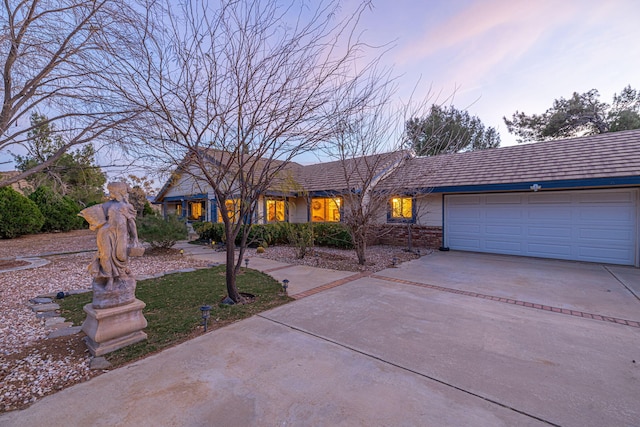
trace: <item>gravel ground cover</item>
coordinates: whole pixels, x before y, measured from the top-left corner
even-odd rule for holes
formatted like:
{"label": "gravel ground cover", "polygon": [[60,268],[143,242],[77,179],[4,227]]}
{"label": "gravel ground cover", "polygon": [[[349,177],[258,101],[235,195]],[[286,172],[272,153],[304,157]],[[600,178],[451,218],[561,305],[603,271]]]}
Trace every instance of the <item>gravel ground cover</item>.
{"label": "gravel ground cover", "polygon": [[[79,230],[66,233],[57,233],[34,235],[8,240],[0,240],[0,329],[0,413],[26,407],[41,397],[98,375],[104,371],[90,369],[90,356],[82,339],[82,333],[54,338],[46,338],[49,332],[44,319],[38,319],[28,305],[29,300],[43,294],[89,289],[91,280],[86,268],[96,250],[95,233],[88,230]],[[323,248],[312,249],[303,259],[297,259],[295,248],[286,246],[268,247],[264,254],[255,255],[288,263],[350,271],[378,271],[392,266],[395,258],[397,263],[417,258],[416,254],[397,247],[383,246],[371,246],[367,252],[367,264],[359,267],[354,251]],[[142,258],[131,258],[131,268],[137,276],[153,275],[187,268],[207,266],[207,262],[180,255],[177,250],[147,251]],[[50,263],[36,268],[13,271],[6,271],[10,267],[23,265],[18,258],[44,255]],[[428,252],[421,249],[422,256]]]}
{"label": "gravel ground cover", "polygon": [[354,250],[348,250],[318,247],[309,250],[303,259],[298,259],[296,247],[289,246],[272,246],[266,249],[264,253],[254,255],[291,264],[296,264],[338,270],[359,272],[364,271],[375,272],[392,267],[395,259],[397,264],[417,258],[421,255],[429,254],[429,250],[422,248],[409,252],[401,247],[378,245],[367,247],[365,265],[358,265],[357,258]]}
{"label": "gravel ground cover", "polygon": [[[43,319],[38,319],[28,305],[29,300],[40,295],[62,291],[66,292],[90,288],[91,279],[87,271],[87,267],[96,250],[95,233],[88,230],[81,230],[68,233],[44,234],[9,240],[0,240],[0,259],[9,260],[16,257],[56,253],[68,253],[64,255],[50,255],[45,258],[51,263],[37,268],[13,271],[0,271],[0,413],[27,406],[41,397],[79,382],[84,381],[102,372],[89,369],[90,355],[81,339],[83,334],[47,339],[48,330]],[[138,276],[151,275],[192,267],[206,266],[206,262],[183,256],[175,251],[152,251],[139,258],[131,258],[131,268]],[[4,265],[11,265],[7,260]]]}

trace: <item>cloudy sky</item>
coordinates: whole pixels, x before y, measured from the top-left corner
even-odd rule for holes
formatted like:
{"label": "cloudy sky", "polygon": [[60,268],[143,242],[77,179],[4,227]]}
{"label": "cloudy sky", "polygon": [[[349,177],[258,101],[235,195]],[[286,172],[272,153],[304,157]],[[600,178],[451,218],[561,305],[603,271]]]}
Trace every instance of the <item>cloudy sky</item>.
{"label": "cloudy sky", "polygon": [[[430,91],[441,102],[450,103],[479,117],[488,126],[497,127],[504,145],[513,145],[516,138],[508,133],[502,117],[509,117],[517,110],[527,113],[543,113],[557,97],[570,97],[573,92],[584,92],[594,88],[600,91],[602,101],[611,102],[612,96],[628,85],[640,89],[640,0],[630,0],[373,0],[373,7],[363,16],[364,39],[376,43],[394,41],[395,46],[384,59],[386,63],[394,66],[395,72],[403,75],[401,91],[408,95],[418,81],[418,93],[422,97]],[[453,102],[446,99],[454,94]]]}

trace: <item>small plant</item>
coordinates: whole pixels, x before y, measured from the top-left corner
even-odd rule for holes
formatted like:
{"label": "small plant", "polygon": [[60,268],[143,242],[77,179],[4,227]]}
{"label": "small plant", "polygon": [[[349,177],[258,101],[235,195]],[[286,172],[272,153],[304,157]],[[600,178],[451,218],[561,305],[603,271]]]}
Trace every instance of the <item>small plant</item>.
{"label": "small plant", "polygon": [[165,219],[157,215],[149,215],[136,220],[138,235],[140,239],[146,241],[153,247],[170,248],[179,240],[187,239],[188,234],[187,227],[183,220],[174,215],[170,215]]}
{"label": "small plant", "polygon": [[258,246],[256,250],[257,253],[260,254],[264,253],[265,252],[265,248],[261,246]]}

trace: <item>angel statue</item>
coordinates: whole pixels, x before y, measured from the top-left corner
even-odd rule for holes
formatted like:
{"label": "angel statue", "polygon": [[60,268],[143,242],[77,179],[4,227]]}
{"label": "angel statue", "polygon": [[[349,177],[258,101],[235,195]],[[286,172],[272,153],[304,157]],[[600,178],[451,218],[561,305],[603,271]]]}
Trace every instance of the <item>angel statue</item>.
{"label": "angel statue", "polygon": [[98,252],[89,266],[89,271],[93,277],[94,307],[99,308],[113,307],[131,302],[135,297],[135,279],[131,274],[128,263],[129,256],[143,256],[144,250],[138,240],[136,224],[136,211],[128,199],[128,185],[123,182],[112,182],[107,185],[109,193],[109,198],[107,202],[84,209],[79,213],[89,224],[91,230],[97,230],[97,242]]}

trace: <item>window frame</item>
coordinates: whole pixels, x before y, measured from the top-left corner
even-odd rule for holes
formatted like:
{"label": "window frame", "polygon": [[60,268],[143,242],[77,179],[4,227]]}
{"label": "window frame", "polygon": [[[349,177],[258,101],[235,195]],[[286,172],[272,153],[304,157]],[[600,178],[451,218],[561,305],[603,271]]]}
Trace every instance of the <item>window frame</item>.
{"label": "window frame", "polygon": [[[394,195],[389,198],[387,214],[387,223],[416,223],[416,198],[412,196],[402,195]],[[411,216],[407,218],[408,217],[402,216],[394,216],[394,199],[400,199],[402,205],[399,210],[404,213],[404,204],[406,200],[409,200],[411,204]]]}
{"label": "window frame", "polygon": [[[273,197],[265,198],[264,213],[264,223],[277,223],[288,222],[288,207],[285,198]],[[274,203],[275,209],[274,215],[276,219],[272,220],[269,220],[270,213],[269,212],[269,206],[270,202]],[[278,218],[278,204],[282,202],[282,218],[280,221]]]}
{"label": "window frame", "polygon": [[[342,197],[338,196],[333,197],[329,196],[318,196],[316,197],[311,197],[309,204],[309,222],[316,223],[338,223],[342,222],[343,214],[344,199]],[[318,201],[318,199],[324,200],[324,220],[314,220],[313,211],[314,201]],[[327,206],[327,202],[328,200],[332,201],[338,208],[338,220],[328,220],[327,217],[329,217],[329,209]]]}

